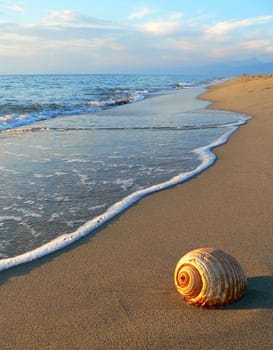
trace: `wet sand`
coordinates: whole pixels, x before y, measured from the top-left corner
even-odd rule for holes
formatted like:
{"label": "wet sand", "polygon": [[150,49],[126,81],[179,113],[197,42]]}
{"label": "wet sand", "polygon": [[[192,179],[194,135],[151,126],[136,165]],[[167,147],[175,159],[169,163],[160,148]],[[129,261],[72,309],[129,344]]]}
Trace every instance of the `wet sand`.
{"label": "wet sand", "polygon": [[[37,261],[5,271],[0,274],[1,330],[0,349],[77,349],[271,349],[273,345],[272,334],[273,324],[272,313],[273,309],[272,208],[272,181],[273,77],[263,76],[250,77],[244,76],[209,88],[203,99],[214,101],[210,108],[225,109],[249,114],[253,117],[231,137],[227,144],[215,149],[218,159],[215,165],[186,183],[152,195],[145,198],[93,235],[86,238],[70,248]],[[245,297],[233,305],[218,309],[204,309],[188,306],[174,288],[173,273],[177,260],[188,251],[203,246],[210,246],[222,249],[233,255],[240,263],[247,274],[249,286]]]}

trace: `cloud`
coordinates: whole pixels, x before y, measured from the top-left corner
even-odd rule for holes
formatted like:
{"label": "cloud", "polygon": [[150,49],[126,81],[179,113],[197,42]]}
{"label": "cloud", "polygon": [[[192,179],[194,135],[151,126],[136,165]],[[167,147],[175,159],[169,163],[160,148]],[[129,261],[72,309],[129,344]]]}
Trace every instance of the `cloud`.
{"label": "cloud", "polygon": [[273,54],[273,45],[266,48],[266,50],[267,52],[271,53],[272,52]]}
{"label": "cloud", "polygon": [[127,16],[127,18],[131,20],[136,19],[141,19],[145,17],[153,12],[151,9],[144,7],[146,8],[143,8],[139,9]]}
{"label": "cloud", "polygon": [[182,13],[180,12],[175,12],[166,17],[166,19],[159,19],[151,21],[144,22],[140,24],[139,25],[138,27],[140,31],[145,32],[152,35],[161,36],[167,36],[179,34],[183,29],[182,22],[181,24]]}
{"label": "cloud", "polygon": [[167,36],[173,34],[177,32],[181,29],[181,25],[175,21],[150,21],[152,22],[147,22],[140,25],[139,28],[143,31],[153,35],[162,36]]}
{"label": "cloud", "polygon": [[8,33],[0,32],[1,34],[1,43],[4,44],[12,46],[19,44],[31,43],[31,44],[37,39],[35,36],[31,36],[19,33]]}
{"label": "cloud", "polygon": [[41,22],[45,25],[62,25],[76,23],[83,20],[83,15],[82,15],[77,12],[70,10],[61,10],[63,11],[49,10],[49,15],[45,17]]}
{"label": "cloud", "polygon": [[107,37],[90,36],[85,38],[79,37],[68,37],[62,40],[55,36],[49,37],[44,36],[43,38],[36,36],[36,29],[31,36],[29,31],[28,35],[21,33],[7,33],[4,35],[0,32],[1,39],[0,42],[0,62],[1,72],[19,73],[22,72],[76,72],[91,71],[96,69],[103,69],[103,65],[108,66],[120,62],[120,66],[124,65],[124,57],[127,51],[123,43],[113,38],[106,36]]}
{"label": "cloud", "polygon": [[260,39],[243,41],[240,46],[240,50],[241,52],[245,52],[248,57],[250,55],[254,57],[260,57],[263,59],[272,61],[273,45],[272,35],[270,36],[270,34],[268,39]]}
{"label": "cloud", "polygon": [[24,13],[25,11],[25,9],[23,5],[21,4],[15,4],[9,3],[7,6],[8,9],[14,11],[18,13]]}
{"label": "cloud", "polygon": [[136,26],[135,28],[141,32],[149,35],[163,37],[167,38],[168,37],[176,38],[178,39],[182,37],[185,38],[189,38],[199,36],[201,35],[201,29],[202,27],[199,22],[197,26],[189,22],[184,16],[182,12],[175,12],[165,15],[165,17],[161,17],[156,19],[147,21],[143,21]]}
{"label": "cloud", "polygon": [[264,49],[270,46],[272,43],[268,40],[260,39],[262,40],[253,40],[247,41],[243,43],[242,42],[242,47],[250,50],[263,49]]}
{"label": "cloud", "polygon": [[227,48],[223,48],[219,47],[220,48],[212,48],[211,51],[210,55],[212,58],[223,59],[221,58],[226,59],[230,56],[232,56],[231,51],[231,50]]}
{"label": "cloud", "polygon": [[255,25],[260,24],[265,24],[270,22],[273,21],[273,17],[272,15],[270,16],[261,16],[254,18],[249,18],[241,20],[233,21],[227,21],[219,22],[215,24],[206,30],[206,34],[210,36],[214,36],[215,35],[219,36],[227,34],[237,29],[238,29]]}
{"label": "cloud", "polygon": [[[0,66],[1,72],[9,72],[13,73],[21,71],[25,72],[29,72],[59,71],[77,71],[80,69],[93,69],[89,62],[100,65],[105,55],[109,58],[107,65],[111,65],[111,56],[120,56],[120,62],[127,49],[120,37],[125,32],[123,26],[111,22],[89,17],[73,11],[53,11],[39,23],[32,24],[0,23]],[[65,61],[70,57],[69,63]]]}
{"label": "cloud", "polygon": [[99,19],[88,16],[77,11],[67,10],[56,11],[56,10],[49,11],[49,15],[45,17],[42,21],[42,25],[49,27],[61,28],[62,27],[86,28],[109,29],[121,29],[121,25],[113,23],[114,22]]}
{"label": "cloud", "polygon": [[[145,18],[153,12],[146,7],[133,12],[123,23],[114,22],[92,17],[80,12],[68,9],[64,10],[50,10],[46,16],[35,23],[11,23],[9,17],[9,22],[0,22],[0,66],[1,72],[25,70],[27,66],[29,72],[36,67],[36,71],[64,71],[115,72],[126,70],[132,72],[142,66],[145,70],[183,65],[187,63],[196,64],[232,59],[236,57],[249,58],[253,56],[263,59],[272,55],[273,50],[272,31],[266,29],[261,25],[273,21],[273,16],[263,16],[234,21],[211,23],[208,27],[208,18],[204,21],[198,18],[193,20],[180,12],[166,13],[157,13],[157,17]],[[232,31],[241,28],[245,29],[237,32],[235,41]],[[129,23],[128,19],[136,20]]]}
{"label": "cloud", "polygon": [[1,2],[0,0],[0,5],[2,5],[3,9],[9,10],[18,13],[16,14],[21,13],[21,14],[25,12],[25,10],[23,2],[14,2],[10,0],[2,0]]}

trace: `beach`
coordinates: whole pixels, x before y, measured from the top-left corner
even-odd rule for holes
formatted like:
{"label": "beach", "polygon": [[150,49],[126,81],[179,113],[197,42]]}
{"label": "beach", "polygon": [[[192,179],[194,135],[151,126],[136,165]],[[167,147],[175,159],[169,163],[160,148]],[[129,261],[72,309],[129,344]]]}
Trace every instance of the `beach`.
{"label": "beach", "polygon": [[[272,241],[272,141],[273,76],[242,76],[211,87],[201,98],[213,102],[208,108],[234,111],[247,114],[253,117],[231,137],[226,144],[214,150],[217,156],[216,164],[185,183],[143,198],[133,206],[98,230],[69,248],[36,261],[0,273],[1,326],[0,349],[7,349],[271,349],[273,344],[272,337],[273,280]],[[202,309],[187,305],[175,289],[173,279],[174,268],[179,258],[190,250],[201,247],[216,247],[229,253],[237,259],[245,271],[248,278],[248,289],[246,295],[235,304],[217,309]]]}

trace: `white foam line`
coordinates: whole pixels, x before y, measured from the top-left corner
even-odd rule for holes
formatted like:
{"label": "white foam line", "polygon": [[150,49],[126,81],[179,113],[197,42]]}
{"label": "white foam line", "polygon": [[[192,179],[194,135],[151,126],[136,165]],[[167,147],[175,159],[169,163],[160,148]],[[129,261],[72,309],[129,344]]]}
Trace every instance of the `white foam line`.
{"label": "white foam line", "polygon": [[191,171],[182,173],[165,182],[134,192],[108,208],[105,212],[82,225],[75,231],[69,234],[65,234],[33,250],[17,256],[0,260],[0,271],[2,271],[21,264],[27,263],[57,251],[62,249],[72,244],[97,229],[135,203],[143,197],[149,194],[168,188],[186,181],[211,166],[216,161],[216,155],[211,150],[216,147],[226,143],[230,136],[237,130],[240,125],[245,124],[248,118],[243,116],[238,122],[230,126],[230,130],[209,145],[195,149],[193,152],[197,154],[201,160],[200,166]]}

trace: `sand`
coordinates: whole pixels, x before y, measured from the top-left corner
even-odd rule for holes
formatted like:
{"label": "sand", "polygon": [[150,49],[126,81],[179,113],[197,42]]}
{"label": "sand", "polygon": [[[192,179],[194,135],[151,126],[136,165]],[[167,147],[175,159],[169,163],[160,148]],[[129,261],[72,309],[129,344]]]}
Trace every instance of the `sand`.
{"label": "sand", "polygon": [[[0,349],[191,349],[272,349],[273,309],[272,207],[273,91],[273,76],[244,76],[209,88],[203,99],[214,101],[210,108],[225,109],[249,114],[253,118],[231,137],[227,144],[215,149],[218,159],[215,165],[186,183],[146,197],[96,233],[68,249],[35,262],[2,272],[0,276],[0,324],[1,328]],[[246,296],[234,305],[218,309],[204,309],[188,306],[174,288],[173,273],[177,260],[188,251],[203,246],[210,246],[222,249],[233,255],[240,262],[248,277],[248,288]]]}

